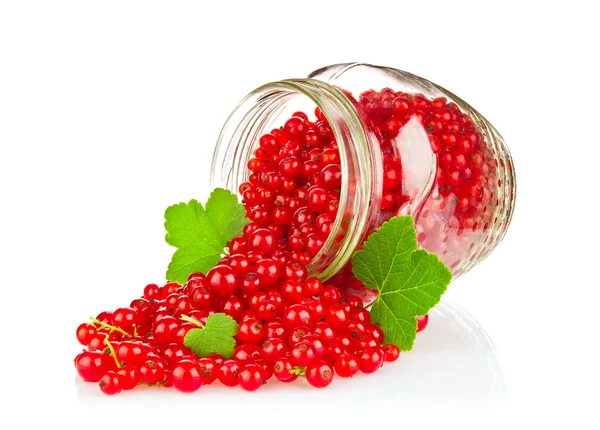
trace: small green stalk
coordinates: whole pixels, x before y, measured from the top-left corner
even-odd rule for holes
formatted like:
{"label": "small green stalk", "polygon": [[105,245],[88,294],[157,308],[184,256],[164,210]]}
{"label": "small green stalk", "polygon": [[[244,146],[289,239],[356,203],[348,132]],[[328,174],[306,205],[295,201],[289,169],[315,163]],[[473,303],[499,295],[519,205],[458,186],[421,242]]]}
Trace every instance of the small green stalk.
{"label": "small green stalk", "polygon": [[133,337],[133,336],[121,329],[121,328],[110,325],[103,322],[95,318],[91,317],[90,318],[94,324],[97,324],[104,328],[106,328],[110,329],[110,332],[116,331],[130,338]]}
{"label": "small green stalk", "polygon": [[181,315],[180,318],[182,320],[193,324],[201,328],[204,328],[204,324],[199,321],[195,320],[195,319],[190,317],[186,315]]}
{"label": "small green stalk", "polygon": [[121,368],[121,366],[116,354],[116,352],[109,340],[109,335],[106,335],[104,342],[108,347],[111,352],[111,354],[118,368]]}

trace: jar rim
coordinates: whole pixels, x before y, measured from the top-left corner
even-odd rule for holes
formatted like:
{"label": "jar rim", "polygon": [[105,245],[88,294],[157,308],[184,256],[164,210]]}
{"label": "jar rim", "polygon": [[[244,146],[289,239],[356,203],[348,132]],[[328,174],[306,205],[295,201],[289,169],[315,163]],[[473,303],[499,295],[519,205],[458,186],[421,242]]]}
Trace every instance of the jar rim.
{"label": "jar rim", "polygon": [[273,124],[287,103],[296,96],[307,97],[318,107],[326,118],[338,144],[342,177],[342,186],[337,214],[332,226],[332,230],[320,251],[312,259],[307,268],[309,273],[327,280],[349,262],[352,255],[360,243],[369,225],[373,224],[378,212],[372,209],[378,207],[382,184],[381,175],[373,174],[373,170],[382,168],[381,154],[377,149],[377,141],[364,126],[356,109],[350,100],[341,90],[330,84],[319,80],[308,78],[277,81],[260,86],[240,101],[226,121],[217,140],[211,167],[211,188],[223,187],[237,194],[239,185],[247,180],[247,162],[257,145],[261,135],[270,132]]}

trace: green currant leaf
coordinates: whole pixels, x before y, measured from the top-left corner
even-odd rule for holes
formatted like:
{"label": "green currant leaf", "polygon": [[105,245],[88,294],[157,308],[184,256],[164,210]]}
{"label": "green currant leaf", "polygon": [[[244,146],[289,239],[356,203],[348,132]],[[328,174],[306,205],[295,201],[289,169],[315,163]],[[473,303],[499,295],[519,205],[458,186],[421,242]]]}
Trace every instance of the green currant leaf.
{"label": "green currant leaf", "polygon": [[[209,354],[214,353],[222,355],[226,358],[230,358],[233,354],[236,342],[234,337],[237,333],[238,329],[237,323],[228,315],[221,313],[218,313],[209,315],[205,325],[198,328],[193,328],[189,330],[184,339],[184,345],[192,350],[193,353],[199,357],[204,357]],[[198,321],[194,323],[201,325]]]}
{"label": "green currant leaf", "polygon": [[181,284],[185,283],[190,273],[197,272],[205,273],[220,261],[222,253],[230,240],[235,236],[241,234],[243,228],[249,221],[245,216],[245,209],[238,201],[235,195],[226,190],[217,188],[211,194],[206,204],[206,210],[197,200],[192,200],[188,203],[180,203],[169,207],[165,212],[165,227],[167,231],[165,238],[167,243],[177,248],[169,265],[166,276],[167,280],[177,282]]}
{"label": "green currant leaf", "polygon": [[451,271],[440,261],[438,257],[423,250],[417,250],[416,232],[413,219],[409,216],[393,217],[381,226],[377,232],[371,234],[361,250],[354,254],[352,262],[354,275],[369,288],[379,290],[379,295],[371,310],[371,320],[375,323],[379,323],[385,335],[385,342],[396,344],[403,352],[412,349],[416,335],[417,324],[414,316],[426,315],[438,302],[452,279]]}

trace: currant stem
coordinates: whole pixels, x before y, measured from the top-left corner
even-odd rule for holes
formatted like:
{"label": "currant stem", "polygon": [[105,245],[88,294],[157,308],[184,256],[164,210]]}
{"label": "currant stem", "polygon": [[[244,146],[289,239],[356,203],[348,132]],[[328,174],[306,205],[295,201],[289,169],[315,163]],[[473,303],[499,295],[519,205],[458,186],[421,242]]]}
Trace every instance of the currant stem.
{"label": "currant stem", "polygon": [[94,324],[98,324],[102,327],[105,328],[109,328],[111,332],[113,331],[117,331],[130,338],[133,337],[133,336],[121,329],[121,328],[110,325],[103,322],[93,317],[90,317],[90,318]]}
{"label": "currant stem", "polygon": [[305,373],[306,371],[306,367],[295,366],[288,372],[291,374],[297,375],[301,377],[306,377]]}
{"label": "currant stem", "polygon": [[106,335],[104,342],[108,347],[111,352],[111,354],[118,368],[121,368],[121,366],[118,360],[115,349],[114,348],[110,342],[109,339],[109,335]]}
{"label": "currant stem", "polygon": [[186,315],[181,315],[180,318],[182,320],[196,325],[201,328],[204,328],[204,324],[199,321],[195,320],[195,319],[190,317]]}

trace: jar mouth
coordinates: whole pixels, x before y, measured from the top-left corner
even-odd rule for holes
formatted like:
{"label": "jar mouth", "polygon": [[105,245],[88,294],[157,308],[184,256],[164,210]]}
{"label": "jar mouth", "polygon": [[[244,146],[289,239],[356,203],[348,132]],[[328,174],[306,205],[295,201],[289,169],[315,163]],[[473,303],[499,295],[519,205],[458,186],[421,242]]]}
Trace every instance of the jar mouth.
{"label": "jar mouth", "polygon": [[377,140],[364,126],[354,106],[342,91],[327,83],[313,79],[295,79],[274,82],[259,87],[245,97],[237,106],[227,120],[220,134],[213,156],[211,171],[211,188],[223,187],[237,194],[240,184],[247,181],[248,171],[247,164],[258,144],[260,136],[271,131],[280,120],[291,117],[291,111],[319,108],[326,118],[338,144],[342,182],[338,211],[330,233],[322,248],[312,259],[307,268],[309,274],[327,280],[349,262],[352,255],[361,242],[368,226],[374,224],[381,195],[381,175],[374,173],[382,170],[381,154],[377,149]]}

